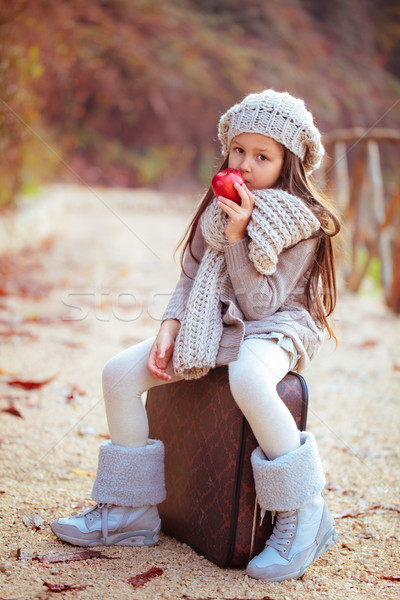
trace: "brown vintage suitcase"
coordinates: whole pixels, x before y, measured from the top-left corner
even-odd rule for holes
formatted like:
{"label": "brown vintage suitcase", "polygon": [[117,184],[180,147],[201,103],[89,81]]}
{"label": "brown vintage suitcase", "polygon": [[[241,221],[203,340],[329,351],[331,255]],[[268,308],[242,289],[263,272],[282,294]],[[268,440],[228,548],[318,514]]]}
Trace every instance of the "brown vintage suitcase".
{"label": "brown vintage suitcase", "polygon": [[[260,553],[272,529],[271,515],[267,513],[261,526],[256,499],[250,456],[257,443],[246,420],[232,397],[229,386],[227,367],[218,367],[199,380],[182,381],[157,387],[148,392],[147,409],[150,426],[150,437],[164,441],[167,499],[159,507],[163,532],[192,547],[195,551],[222,567],[245,566],[253,554]],[[289,373],[278,385],[278,392],[294,417],[300,430],[305,430],[306,424],[308,396],[305,380],[297,373]]]}

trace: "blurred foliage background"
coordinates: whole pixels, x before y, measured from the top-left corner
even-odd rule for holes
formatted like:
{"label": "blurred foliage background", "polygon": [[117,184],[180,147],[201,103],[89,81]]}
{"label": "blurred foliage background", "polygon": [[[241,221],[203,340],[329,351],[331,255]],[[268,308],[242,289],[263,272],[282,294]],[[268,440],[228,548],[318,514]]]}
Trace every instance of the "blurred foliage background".
{"label": "blurred foliage background", "polygon": [[43,182],[58,181],[113,186],[149,186],[181,190],[194,181],[206,182],[220,158],[215,127],[221,113],[248,93],[270,87],[303,97],[323,132],[354,125],[400,128],[400,3],[396,0],[95,0],[12,0],[0,0],[0,204],[6,204],[21,191],[27,192]]}

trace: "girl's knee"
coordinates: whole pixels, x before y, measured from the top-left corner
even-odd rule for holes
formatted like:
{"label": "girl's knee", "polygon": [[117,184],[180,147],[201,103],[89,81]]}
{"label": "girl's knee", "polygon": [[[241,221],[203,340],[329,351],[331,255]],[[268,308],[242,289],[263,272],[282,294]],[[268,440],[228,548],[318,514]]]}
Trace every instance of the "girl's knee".
{"label": "girl's knee", "polygon": [[104,365],[102,373],[102,379],[103,389],[105,392],[110,389],[115,378],[115,363],[114,358],[112,358]]}
{"label": "girl's knee", "polygon": [[261,397],[265,404],[268,398],[273,398],[276,393],[276,387],[279,380],[267,367],[256,365],[252,367],[247,364],[231,363],[229,366],[229,382],[231,391],[234,398],[239,407],[253,403],[258,403]]}
{"label": "girl's knee", "polygon": [[103,368],[102,377],[103,389],[105,393],[106,393],[114,389],[121,383],[124,381],[124,367],[122,359],[121,361],[120,355],[116,355],[107,362]]}
{"label": "girl's knee", "polygon": [[234,362],[229,364],[228,372],[229,374],[229,383],[231,391],[234,397],[241,395],[241,391],[244,386],[243,377],[244,371],[241,366],[238,362]]}
{"label": "girl's knee", "polygon": [[244,341],[238,360],[229,364],[229,373],[231,389],[234,395],[235,389],[239,394],[255,390],[267,393],[275,393],[277,385],[287,372],[289,365],[289,356],[287,352],[278,346],[274,341],[270,340],[249,339]]}
{"label": "girl's knee", "polygon": [[147,389],[150,377],[149,373],[146,366],[147,361],[148,349],[140,344],[115,355],[104,365],[102,378],[104,395],[128,395],[132,398],[132,395],[140,394]]}

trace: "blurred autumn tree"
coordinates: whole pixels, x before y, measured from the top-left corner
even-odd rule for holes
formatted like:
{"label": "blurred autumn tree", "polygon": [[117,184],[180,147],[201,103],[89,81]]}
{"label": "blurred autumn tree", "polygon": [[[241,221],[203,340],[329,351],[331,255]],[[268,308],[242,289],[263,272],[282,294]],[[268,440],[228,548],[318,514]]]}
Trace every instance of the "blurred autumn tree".
{"label": "blurred autumn tree", "polygon": [[216,141],[216,123],[221,113],[247,93],[269,87],[284,89],[301,96],[318,116],[318,123],[325,132],[334,127],[356,125],[400,126],[400,110],[388,110],[400,96],[399,38],[400,14],[398,2],[370,0],[245,0],[100,0],[89,2],[82,0],[13,0],[0,0],[0,175],[2,183],[0,202],[6,201],[37,178],[42,181],[60,178],[96,184],[125,186],[178,184],[187,178],[208,179],[219,150]]}
{"label": "blurred autumn tree", "polygon": [[31,82],[42,75],[43,68],[39,61],[39,48],[33,41],[27,44],[27,39],[20,39],[17,29],[11,25],[21,14],[20,7],[1,6],[0,17],[0,182],[0,205],[10,200],[22,188],[29,169],[29,156],[35,145],[35,141],[26,125],[31,125],[35,124],[39,116],[37,99],[31,87]]}

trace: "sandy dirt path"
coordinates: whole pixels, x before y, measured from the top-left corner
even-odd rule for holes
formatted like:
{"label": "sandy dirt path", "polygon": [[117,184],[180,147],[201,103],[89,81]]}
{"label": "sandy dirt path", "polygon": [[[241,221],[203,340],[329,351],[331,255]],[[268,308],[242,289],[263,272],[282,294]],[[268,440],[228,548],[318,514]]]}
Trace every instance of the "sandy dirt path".
{"label": "sandy dirt path", "polygon": [[[163,535],[155,548],[100,548],[108,557],[75,562],[43,563],[31,557],[56,552],[71,552],[74,548],[55,539],[48,525],[55,518],[78,512],[89,505],[99,444],[107,434],[100,384],[102,367],[109,357],[127,346],[156,333],[160,318],[180,272],[171,255],[190,218],[194,202],[146,191],[86,190],[81,188],[53,186],[44,192],[38,206],[15,230],[6,227],[17,253],[1,258],[0,335],[1,339],[0,362],[0,598],[23,600],[58,597],[48,586],[63,585],[79,588],[62,593],[65,598],[96,599],[259,599],[292,600],[314,598],[345,600],[378,598],[393,599],[400,597],[399,522],[400,320],[387,310],[377,295],[367,294],[356,297],[342,293],[336,315],[339,349],[329,341],[306,373],[310,396],[308,427],[317,438],[327,477],[326,499],[335,518],[340,538],[334,548],[308,569],[301,580],[269,585],[249,579],[241,569],[220,569],[184,545]],[[136,589],[127,580],[155,566],[164,572]],[[30,391],[9,383],[13,381],[50,381]],[[18,237],[31,244],[30,249],[17,252]]]}

